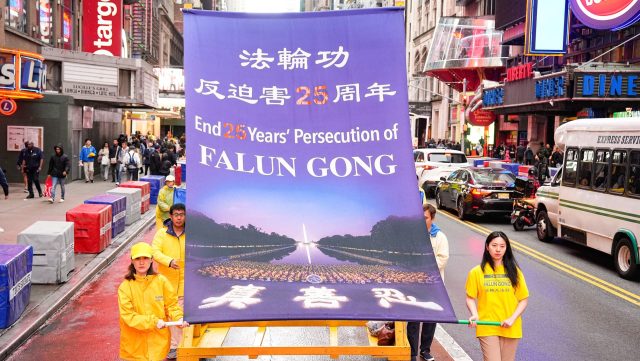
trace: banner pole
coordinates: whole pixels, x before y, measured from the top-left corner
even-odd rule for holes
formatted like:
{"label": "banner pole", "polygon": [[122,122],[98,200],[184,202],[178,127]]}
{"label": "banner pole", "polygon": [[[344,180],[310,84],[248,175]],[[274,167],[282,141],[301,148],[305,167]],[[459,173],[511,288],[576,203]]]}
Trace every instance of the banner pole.
{"label": "banner pole", "polygon": [[[501,326],[502,324],[501,322],[497,321],[483,321],[480,320],[476,321],[477,326],[478,325],[489,326]],[[469,325],[470,324],[469,320],[458,320],[457,322],[458,324],[462,324]]]}

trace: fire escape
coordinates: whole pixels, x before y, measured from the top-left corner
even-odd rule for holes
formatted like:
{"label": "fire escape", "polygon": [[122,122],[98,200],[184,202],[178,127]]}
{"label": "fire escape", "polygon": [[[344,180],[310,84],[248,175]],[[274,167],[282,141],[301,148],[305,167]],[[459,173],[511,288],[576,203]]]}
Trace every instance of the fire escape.
{"label": "fire escape", "polygon": [[160,21],[158,13],[158,9],[157,0],[139,0],[132,4],[132,57],[142,59],[152,65],[157,65],[159,61],[160,43]]}

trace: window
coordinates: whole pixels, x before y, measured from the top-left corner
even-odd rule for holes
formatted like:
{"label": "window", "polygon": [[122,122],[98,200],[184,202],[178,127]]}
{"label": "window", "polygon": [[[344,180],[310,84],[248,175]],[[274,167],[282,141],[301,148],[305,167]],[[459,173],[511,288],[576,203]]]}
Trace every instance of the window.
{"label": "window", "polygon": [[8,15],[5,19],[5,24],[9,27],[25,33],[27,32],[27,0],[7,0]]}
{"label": "window", "polygon": [[467,163],[467,159],[466,159],[465,155],[461,154],[443,153],[429,153],[428,156],[428,160],[432,162],[449,163]]}
{"label": "window", "polygon": [[619,150],[614,150],[612,154],[612,166],[611,177],[609,183],[609,192],[617,194],[622,194],[624,191],[625,182],[626,178],[627,158],[627,152]]}
{"label": "window", "polygon": [[458,176],[461,172],[462,171],[453,171],[455,172],[451,173],[447,179],[447,182],[452,182],[456,181],[456,180]]}
{"label": "window", "polygon": [[72,0],[61,0],[62,8],[62,15],[61,19],[62,23],[62,46],[64,49],[73,50],[73,15],[72,11],[73,4]]}
{"label": "window", "polygon": [[595,167],[593,175],[593,189],[599,191],[603,191],[606,189],[607,181],[609,173],[610,150],[597,150],[595,156]]}
{"label": "window", "polygon": [[630,156],[629,179],[627,185],[627,190],[630,195],[636,196],[640,196],[640,151],[631,151]]}
{"label": "window", "polygon": [[562,181],[563,185],[573,186],[576,184],[577,172],[577,163],[578,156],[577,158],[578,151],[574,148],[569,148],[566,153],[565,162],[565,171],[563,175]]}
{"label": "window", "polygon": [[38,0],[36,3],[38,14],[38,21],[39,33],[38,35],[41,41],[50,44],[52,43],[53,31],[53,23],[52,0]]}
{"label": "window", "polygon": [[586,187],[590,187],[593,172],[593,168],[594,152],[592,149],[584,149],[580,152],[579,175],[578,174],[579,182],[578,186]]}

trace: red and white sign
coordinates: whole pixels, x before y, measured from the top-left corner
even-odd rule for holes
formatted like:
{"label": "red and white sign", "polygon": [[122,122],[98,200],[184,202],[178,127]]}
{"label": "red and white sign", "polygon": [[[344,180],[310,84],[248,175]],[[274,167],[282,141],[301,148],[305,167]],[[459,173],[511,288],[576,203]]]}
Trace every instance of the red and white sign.
{"label": "red and white sign", "polygon": [[637,21],[640,16],[640,0],[571,0],[571,8],[574,14],[581,22],[589,27],[596,29],[619,29],[632,24]]}
{"label": "red and white sign", "polygon": [[529,78],[533,77],[533,63],[528,63],[512,67],[507,69],[507,81],[510,82]]}
{"label": "red and white sign", "polygon": [[123,8],[122,0],[83,0],[83,24],[82,51],[103,55],[114,56],[120,57],[121,53],[122,11]]}
{"label": "red and white sign", "polygon": [[469,123],[475,126],[488,126],[492,124],[496,120],[496,116],[493,112],[486,110],[480,109],[470,113],[469,119]]}
{"label": "red and white sign", "polygon": [[4,98],[0,99],[0,114],[7,116],[13,115],[17,110],[17,105],[15,101],[13,99],[9,98]]}

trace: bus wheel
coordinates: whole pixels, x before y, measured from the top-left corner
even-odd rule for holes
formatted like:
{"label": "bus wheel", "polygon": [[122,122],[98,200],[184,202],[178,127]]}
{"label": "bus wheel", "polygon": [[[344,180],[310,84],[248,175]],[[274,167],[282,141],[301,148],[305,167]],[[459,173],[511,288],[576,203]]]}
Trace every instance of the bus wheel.
{"label": "bus wheel", "polygon": [[552,225],[551,225],[547,215],[546,211],[543,210],[538,213],[536,220],[537,237],[541,241],[545,242],[549,242],[553,240],[553,236],[551,232]]}
{"label": "bus wheel", "polygon": [[614,259],[615,267],[617,271],[622,278],[629,279],[634,279],[640,274],[638,265],[635,261],[633,245],[629,239],[623,236],[616,245],[614,253]]}

